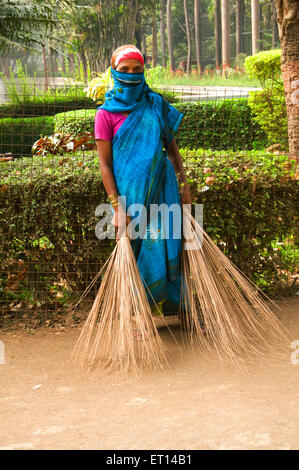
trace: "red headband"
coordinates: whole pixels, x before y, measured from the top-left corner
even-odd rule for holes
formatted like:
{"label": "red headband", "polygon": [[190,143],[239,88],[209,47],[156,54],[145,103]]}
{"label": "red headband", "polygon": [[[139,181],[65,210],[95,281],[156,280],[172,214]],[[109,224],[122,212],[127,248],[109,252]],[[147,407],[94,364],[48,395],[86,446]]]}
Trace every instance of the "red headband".
{"label": "red headband", "polygon": [[139,50],[135,48],[131,48],[129,47],[119,52],[120,53],[116,56],[115,63],[115,67],[117,67],[121,61],[128,59],[135,59],[139,61],[143,66],[144,64],[144,60],[143,56]]}

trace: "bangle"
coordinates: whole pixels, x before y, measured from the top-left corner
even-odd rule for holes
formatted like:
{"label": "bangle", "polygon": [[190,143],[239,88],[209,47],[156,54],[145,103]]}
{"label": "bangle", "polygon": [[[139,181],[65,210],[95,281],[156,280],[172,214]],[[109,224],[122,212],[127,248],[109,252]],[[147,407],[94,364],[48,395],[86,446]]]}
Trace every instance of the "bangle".
{"label": "bangle", "polygon": [[116,207],[120,204],[118,204],[118,199],[119,195],[116,193],[108,195],[108,197],[112,205],[112,207]]}

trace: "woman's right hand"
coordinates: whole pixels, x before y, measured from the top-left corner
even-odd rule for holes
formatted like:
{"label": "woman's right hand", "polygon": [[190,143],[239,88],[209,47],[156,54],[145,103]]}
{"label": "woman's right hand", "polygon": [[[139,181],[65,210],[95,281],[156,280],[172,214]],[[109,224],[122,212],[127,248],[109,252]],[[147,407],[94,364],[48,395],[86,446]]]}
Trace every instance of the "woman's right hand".
{"label": "woman's right hand", "polygon": [[131,217],[127,215],[124,209],[121,205],[116,206],[118,207],[113,208],[114,212],[114,214],[111,223],[115,226],[116,230],[116,241],[118,242],[120,238],[124,232],[127,226],[131,220]]}

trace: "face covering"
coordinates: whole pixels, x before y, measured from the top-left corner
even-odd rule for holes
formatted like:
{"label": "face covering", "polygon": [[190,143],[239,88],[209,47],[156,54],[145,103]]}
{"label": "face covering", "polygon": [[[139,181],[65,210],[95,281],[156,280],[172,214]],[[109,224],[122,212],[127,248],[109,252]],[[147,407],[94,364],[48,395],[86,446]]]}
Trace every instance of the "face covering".
{"label": "face covering", "polygon": [[152,91],[146,83],[144,73],[126,73],[117,71],[111,67],[111,72],[114,82],[114,88],[105,94],[105,103],[96,109],[104,109],[111,112],[117,113],[127,111],[132,111],[141,106],[149,92]]}

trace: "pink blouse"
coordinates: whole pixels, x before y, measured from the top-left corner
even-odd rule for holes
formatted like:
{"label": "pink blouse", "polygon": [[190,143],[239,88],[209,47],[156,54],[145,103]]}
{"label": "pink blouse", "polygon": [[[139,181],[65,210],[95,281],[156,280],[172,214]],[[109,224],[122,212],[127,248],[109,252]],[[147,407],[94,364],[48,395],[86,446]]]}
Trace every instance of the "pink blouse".
{"label": "pink blouse", "polygon": [[112,141],[116,133],[123,123],[127,117],[120,113],[112,113],[108,111],[103,109],[99,109],[95,116],[95,124],[94,129],[95,139],[100,139],[110,141]]}

